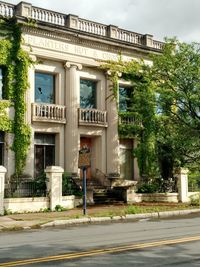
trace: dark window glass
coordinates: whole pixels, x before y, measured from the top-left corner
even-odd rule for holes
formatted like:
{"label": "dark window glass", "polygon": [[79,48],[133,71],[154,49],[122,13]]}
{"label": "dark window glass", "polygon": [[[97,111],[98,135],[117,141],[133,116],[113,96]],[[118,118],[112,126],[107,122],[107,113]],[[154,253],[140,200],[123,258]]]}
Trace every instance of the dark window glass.
{"label": "dark window glass", "polygon": [[0,132],[0,165],[3,165],[4,163],[4,133],[2,132]]}
{"label": "dark window glass", "polygon": [[96,81],[88,80],[80,80],[80,107],[84,109],[89,108],[96,108]]}
{"label": "dark window glass", "polygon": [[35,102],[40,103],[40,102],[45,103],[51,103],[51,104],[55,103],[55,76],[51,74],[39,73],[35,73]]}
{"label": "dark window glass", "polygon": [[131,88],[127,87],[121,87],[120,85],[119,90],[119,110],[122,111],[130,111],[131,107],[131,96],[132,92]]}
{"label": "dark window glass", "polygon": [[48,166],[52,166],[55,165],[55,135],[51,134],[35,134],[35,175],[36,177],[43,173],[45,168]]}

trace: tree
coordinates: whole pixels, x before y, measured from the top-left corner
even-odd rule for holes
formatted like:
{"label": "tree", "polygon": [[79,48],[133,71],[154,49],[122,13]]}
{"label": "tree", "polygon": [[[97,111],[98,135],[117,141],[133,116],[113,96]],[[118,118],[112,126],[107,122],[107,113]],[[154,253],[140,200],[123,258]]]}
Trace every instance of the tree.
{"label": "tree", "polygon": [[157,103],[159,107],[160,115],[157,116],[157,140],[159,161],[162,168],[162,176],[170,175],[174,167],[179,166],[190,166],[200,162],[200,44],[193,43],[191,44],[182,43],[175,39],[167,40],[166,41],[162,55],[152,55],[153,65],[151,69],[151,81],[155,91],[157,94]]}

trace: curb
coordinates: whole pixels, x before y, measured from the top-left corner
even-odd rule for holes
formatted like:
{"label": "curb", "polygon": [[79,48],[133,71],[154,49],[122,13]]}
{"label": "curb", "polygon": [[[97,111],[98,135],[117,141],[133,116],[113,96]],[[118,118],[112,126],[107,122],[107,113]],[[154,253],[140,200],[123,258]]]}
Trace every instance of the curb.
{"label": "curb", "polygon": [[56,226],[73,225],[91,223],[99,223],[119,221],[136,220],[145,219],[158,218],[156,219],[178,216],[182,216],[191,214],[196,213],[200,213],[200,209],[194,209],[190,210],[186,210],[168,211],[149,213],[139,214],[128,214],[124,216],[103,217],[91,217],[75,219],[63,220],[55,220],[51,222],[46,223],[40,226],[40,228],[52,227]]}

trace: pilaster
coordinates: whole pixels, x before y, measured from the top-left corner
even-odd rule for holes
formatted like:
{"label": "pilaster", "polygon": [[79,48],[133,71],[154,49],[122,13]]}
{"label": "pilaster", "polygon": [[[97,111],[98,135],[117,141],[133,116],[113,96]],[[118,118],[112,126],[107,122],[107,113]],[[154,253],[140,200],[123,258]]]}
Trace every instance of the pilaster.
{"label": "pilaster", "polygon": [[107,136],[107,145],[106,143],[107,151],[107,174],[116,174],[120,173],[119,149],[118,125],[118,113],[116,100],[111,97],[108,97],[112,94],[110,89],[112,85],[111,81],[110,81],[107,76],[107,98],[106,102],[107,114],[108,121]]}
{"label": "pilaster", "polygon": [[65,101],[67,109],[67,122],[65,130],[65,171],[73,173],[77,173],[78,169],[79,140],[78,127],[78,106],[79,100],[78,102],[79,92],[79,81],[77,73],[77,69],[80,70],[82,69],[82,65],[76,63],[70,62],[66,62],[65,66],[66,72],[66,76],[65,97]]}

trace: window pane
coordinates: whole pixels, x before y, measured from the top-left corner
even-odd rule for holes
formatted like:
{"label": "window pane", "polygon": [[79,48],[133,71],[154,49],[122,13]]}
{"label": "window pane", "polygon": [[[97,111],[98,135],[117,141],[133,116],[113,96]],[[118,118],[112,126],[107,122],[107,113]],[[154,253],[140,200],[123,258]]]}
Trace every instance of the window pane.
{"label": "window pane", "polygon": [[54,166],[55,164],[55,146],[51,146],[52,145],[48,146],[45,146],[45,168],[48,166]]}
{"label": "window pane", "polygon": [[132,91],[131,88],[125,87],[119,87],[119,110],[122,111],[129,111],[129,110],[131,107],[131,95]]}
{"label": "window pane", "polygon": [[53,134],[49,134],[35,133],[35,144],[42,144],[51,145],[55,145],[55,135]]}
{"label": "window pane", "polygon": [[42,174],[47,166],[54,166],[55,164],[55,135],[53,134],[48,134],[36,133],[35,136],[35,175],[36,177]]}
{"label": "window pane", "polygon": [[52,104],[55,103],[55,80],[54,82],[55,78],[54,75],[50,74],[39,73],[35,73],[35,102],[52,103]]}
{"label": "window pane", "polygon": [[43,172],[45,168],[44,159],[45,159],[44,156],[44,146],[40,145],[36,145],[35,148],[35,175],[36,177],[43,173]]}
{"label": "window pane", "polygon": [[80,107],[83,108],[96,108],[96,83],[95,81],[87,80],[80,80]]}

